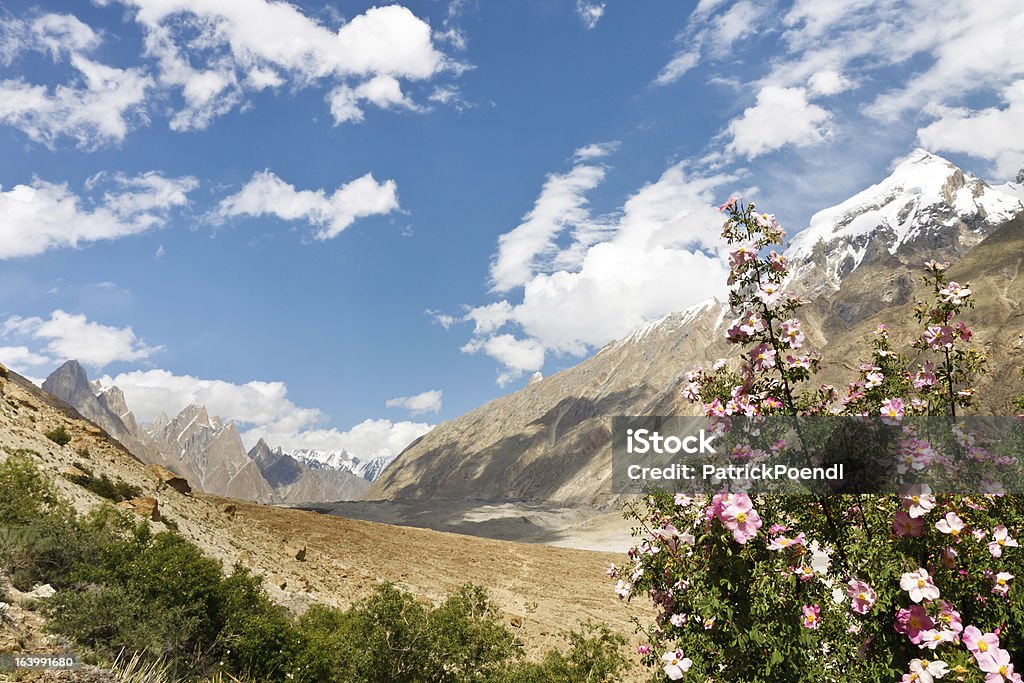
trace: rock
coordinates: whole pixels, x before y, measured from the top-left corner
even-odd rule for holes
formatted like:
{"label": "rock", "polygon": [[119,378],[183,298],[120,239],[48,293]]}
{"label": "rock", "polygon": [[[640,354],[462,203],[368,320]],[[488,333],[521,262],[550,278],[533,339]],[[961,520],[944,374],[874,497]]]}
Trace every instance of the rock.
{"label": "rock", "polygon": [[29,597],[39,599],[52,597],[57,591],[49,584],[44,584],[39,586],[38,586],[30,592],[26,594]]}
{"label": "rock", "polygon": [[287,581],[283,576],[275,575],[272,579],[273,585],[281,589],[281,590],[285,590],[288,585]]}
{"label": "rock", "polygon": [[218,510],[222,513],[228,516],[233,519],[237,512],[237,505],[232,503],[223,503],[218,506]]}
{"label": "rock", "polygon": [[510,622],[512,627],[517,628],[522,628],[523,624],[523,618],[517,615],[511,618]]}
{"label": "rock", "polygon": [[87,478],[88,476],[85,472],[76,466],[71,465],[62,470],[62,474],[64,477],[69,479],[76,478]]}
{"label": "rock", "polygon": [[305,546],[299,547],[286,546],[286,551],[288,556],[291,557],[300,562],[305,561],[306,557],[307,551]]}
{"label": "rock", "polygon": [[159,510],[159,505],[156,498],[143,496],[132,499],[126,502],[132,512],[155,522],[159,522],[161,518]]}
{"label": "rock", "polygon": [[159,465],[154,464],[148,466],[146,470],[167,486],[182,494],[190,494],[192,489],[187,480],[168,469]]}
{"label": "rock", "polygon": [[9,372],[7,368],[2,364],[0,364],[0,379],[5,380],[9,378]]}

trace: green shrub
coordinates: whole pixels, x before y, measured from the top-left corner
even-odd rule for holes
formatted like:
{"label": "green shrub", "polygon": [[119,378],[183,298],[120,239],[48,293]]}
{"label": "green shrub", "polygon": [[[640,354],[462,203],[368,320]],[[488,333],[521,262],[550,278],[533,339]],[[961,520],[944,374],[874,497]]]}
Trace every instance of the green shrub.
{"label": "green shrub", "polygon": [[[68,480],[100,496],[115,502],[119,502],[141,496],[141,489],[126,482],[119,478],[114,482],[105,473],[98,478],[88,474],[67,476]],[[86,470],[79,465],[80,469]]]}
{"label": "green shrub", "polygon": [[11,527],[28,523],[40,518],[62,507],[51,481],[37,469],[26,452],[17,451],[0,463],[0,489],[4,494],[0,499],[0,527]]}
{"label": "green shrub", "polygon": [[628,664],[628,660],[620,651],[627,641],[622,635],[614,634],[607,626],[587,624],[580,632],[572,631],[568,635],[570,646],[568,652],[550,651],[541,663],[524,663],[513,666],[495,679],[493,683],[609,683],[620,680],[621,674]]}
{"label": "green shrub", "polygon": [[47,438],[61,446],[67,445],[73,438],[71,434],[67,432],[67,431],[63,425],[62,425],[44,434]]}

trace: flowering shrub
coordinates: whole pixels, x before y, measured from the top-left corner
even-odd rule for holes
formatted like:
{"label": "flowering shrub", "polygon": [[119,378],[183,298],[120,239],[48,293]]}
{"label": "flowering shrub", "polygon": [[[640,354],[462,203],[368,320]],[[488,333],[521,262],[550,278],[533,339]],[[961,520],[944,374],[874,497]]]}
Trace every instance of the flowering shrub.
{"label": "flowering shrub", "polygon": [[[1001,683],[1022,680],[1013,665],[1024,667],[1024,600],[1016,583],[1022,560],[1017,539],[1024,531],[1024,503],[990,485],[977,495],[939,495],[923,484],[907,484],[895,495],[755,495],[725,490],[706,497],[654,491],[627,506],[638,540],[627,567],[608,570],[620,599],[648,595],[659,613],[653,624],[637,624],[646,639],[637,652],[656,670],[654,680],[738,681],[931,681],[939,679]],[[971,286],[947,280],[947,264],[928,262],[926,280],[934,301],[915,308],[921,329],[913,362],[893,348],[885,325],[875,330],[870,357],[843,395],[832,386],[810,384],[822,360],[809,344],[796,312],[804,302],[786,293],[787,263],[775,248],[785,237],[775,217],[733,199],[721,207],[728,216],[722,235],[731,245],[730,305],[738,316],[727,330],[727,341],[742,348],[737,357],[689,372],[683,394],[715,419],[832,415],[869,416],[894,422],[909,416],[954,416],[970,407],[976,398],[971,382],[984,368],[985,356],[969,346],[973,332],[960,315],[973,305]],[[928,458],[930,443],[909,436],[899,446],[908,453],[901,474],[944,464]],[[971,446],[970,435],[958,433],[960,445]]]}

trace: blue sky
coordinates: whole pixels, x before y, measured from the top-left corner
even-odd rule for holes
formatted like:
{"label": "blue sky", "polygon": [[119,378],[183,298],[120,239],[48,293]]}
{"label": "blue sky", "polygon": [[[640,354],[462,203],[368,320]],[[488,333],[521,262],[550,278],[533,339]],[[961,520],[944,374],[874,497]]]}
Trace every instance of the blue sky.
{"label": "blue sky", "polygon": [[795,233],[811,214],[882,178],[895,161],[921,145],[996,183],[1009,180],[1024,162],[1024,57],[1018,45],[1024,13],[1013,0],[949,3],[889,0],[790,2],[425,1],[376,7],[373,3],[163,0],[3,4],[0,14],[0,361],[40,379],[67,357],[80,357],[94,376],[119,385],[143,421],[196,400],[241,424],[249,441],[262,433],[284,446],[345,447],[363,454],[394,452],[429,426],[522,385],[536,370],[550,375],[641,324],[720,292],[724,285],[714,206],[737,191],[757,200]]}

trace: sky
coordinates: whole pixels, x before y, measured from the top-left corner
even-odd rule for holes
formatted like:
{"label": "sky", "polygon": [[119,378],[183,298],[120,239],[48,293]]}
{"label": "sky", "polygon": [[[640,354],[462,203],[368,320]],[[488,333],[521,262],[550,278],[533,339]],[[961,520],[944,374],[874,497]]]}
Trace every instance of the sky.
{"label": "sky", "polygon": [[795,234],[819,211],[882,179],[897,161],[921,146],[996,184],[1012,179],[1024,164],[1024,9],[1017,0],[798,0],[791,2],[520,0],[409,0],[404,4],[174,0],[103,0],[43,3],[2,0],[0,4],[0,361],[37,381],[72,357],[103,383],[119,385],[141,422],[198,402],[240,426],[248,446],[262,435],[273,445],[347,450],[362,456],[393,454],[431,427],[544,375],[572,366],[636,327],[725,291],[717,205],[735,193],[756,201]]}

